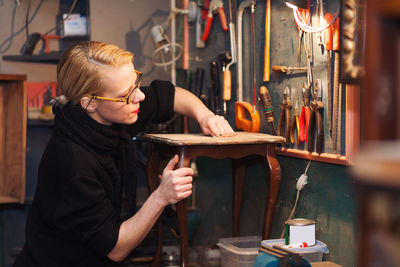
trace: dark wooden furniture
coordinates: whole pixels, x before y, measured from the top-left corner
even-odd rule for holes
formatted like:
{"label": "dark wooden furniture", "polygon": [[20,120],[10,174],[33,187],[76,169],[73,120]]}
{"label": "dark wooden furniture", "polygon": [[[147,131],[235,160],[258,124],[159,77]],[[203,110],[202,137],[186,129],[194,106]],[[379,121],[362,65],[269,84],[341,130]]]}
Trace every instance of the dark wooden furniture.
{"label": "dark wooden furniture", "polygon": [[[275,154],[275,143],[284,143],[284,138],[282,137],[265,134],[238,132],[238,136],[223,138],[218,138],[207,136],[200,134],[148,134],[143,137],[152,144],[152,150],[147,165],[147,177],[150,192],[153,192],[157,187],[159,183],[158,172],[158,167],[163,155],[179,154],[180,159],[176,167],[189,167],[190,160],[199,156],[206,156],[218,159],[229,158],[233,159],[232,167],[233,179],[233,235],[238,237],[239,233],[240,212],[243,196],[244,180],[246,167],[243,158],[249,155],[258,155],[265,158],[270,170],[270,177],[268,201],[265,212],[266,212],[263,231],[263,238],[267,239],[269,235],[278,194],[281,176],[281,170]],[[181,266],[187,266],[188,240],[187,232],[188,226],[187,216],[188,210],[186,198],[176,204],[181,243]],[[162,231],[161,221],[159,220],[157,227],[158,238],[157,243],[157,251],[153,261],[152,266],[159,266],[161,257],[161,249]]]}
{"label": "dark wooden furniture", "polygon": [[25,180],[26,134],[27,100],[26,75],[0,74],[0,203],[23,203],[25,199]]}
{"label": "dark wooden furniture", "polygon": [[400,238],[400,233],[398,225],[400,224],[400,212],[399,208],[400,200],[400,173],[399,169],[400,159],[400,141],[386,141],[382,142],[374,141],[376,142],[364,144],[357,158],[356,164],[352,170],[357,191],[359,209],[359,266],[379,266],[399,266],[400,260],[399,250]]}
{"label": "dark wooden furniture", "polygon": [[399,169],[400,159],[400,82],[399,78],[400,66],[400,51],[399,47],[400,31],[400,2],[396,0],[362,0],[366,7],[366,43],[365,64],[366,74],[362,84],[362,100],[361,105],[363,109],[361,113],[362,136],[361,149],[354,167],[352,171],[355,179],[358,196],[359,216],[359,229],[358,266],[399,266],[400,262],[399,246],[400,242],[400,213],[399,209],[400,197],[400,173]]}

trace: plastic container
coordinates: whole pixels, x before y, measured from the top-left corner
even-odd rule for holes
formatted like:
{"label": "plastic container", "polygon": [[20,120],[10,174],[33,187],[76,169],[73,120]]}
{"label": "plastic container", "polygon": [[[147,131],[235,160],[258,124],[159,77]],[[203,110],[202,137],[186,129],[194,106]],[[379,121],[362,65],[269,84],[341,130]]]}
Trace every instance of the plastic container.
{"label": "plastic container", "polygon": [[248,237],[226,238],[219,239],[219,243],[217,244],[221,250],[221,267],[252,267],[256,259],[262,240],[261,236],[246,236]]}
{"label": "plastic container", "polygon": [[[296,252],[299,252],[303,257],[305,259],[310,262],[318,262],[322,261],[323,255],[329,253],[328,249],[326,244],[320,241],[316,240],[316,244],[312,246],[308,247],[300,248],[292,248],[288,249]],[[263,240],[261,244],[263,248],[264,247],[273,247],[273,245],[277,245],[284,246],[285,244],[285,239],[271,239],[269,240]]]}

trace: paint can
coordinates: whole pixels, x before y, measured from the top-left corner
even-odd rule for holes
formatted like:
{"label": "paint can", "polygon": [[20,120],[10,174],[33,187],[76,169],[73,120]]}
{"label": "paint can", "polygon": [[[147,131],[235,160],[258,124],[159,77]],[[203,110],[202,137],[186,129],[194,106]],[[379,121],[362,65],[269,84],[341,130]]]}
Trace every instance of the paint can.
{"label": "paint can", "polygon": [[297,218],[286,221],[285,226],[285,245],[291,245],[300,242],[306,242],[308,247],[309,246],[315,245],[315,221],[308,219],[301,218]]}

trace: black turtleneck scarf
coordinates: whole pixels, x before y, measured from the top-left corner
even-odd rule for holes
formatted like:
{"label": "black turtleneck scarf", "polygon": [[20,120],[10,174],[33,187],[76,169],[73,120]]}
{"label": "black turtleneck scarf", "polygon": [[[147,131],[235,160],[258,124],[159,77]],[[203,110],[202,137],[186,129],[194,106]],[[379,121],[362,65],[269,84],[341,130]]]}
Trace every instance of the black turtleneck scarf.
{"label": "black turtleneck scarf", "polygon": [[138,120],[132,125],[114,124],[110,126],[100,124],[90,117],[80,106],[69,103],[65,105],[55,104],[52,109],[55,114],[54,133],[47,146],[40,163],[38,175],[38,182],[33,202],[27,220],[25,246],[13,266],[104,266],[108,263],[107,255],[118,240],[119,228],[122,222],[133,214],[135,210],[137,178],[135,148],[132,137],[144,130],[149,123],[166,121],[173,116],[174,87],[170,82],[155,81],[148,87],[141,88],[146,97],[141,103]]}

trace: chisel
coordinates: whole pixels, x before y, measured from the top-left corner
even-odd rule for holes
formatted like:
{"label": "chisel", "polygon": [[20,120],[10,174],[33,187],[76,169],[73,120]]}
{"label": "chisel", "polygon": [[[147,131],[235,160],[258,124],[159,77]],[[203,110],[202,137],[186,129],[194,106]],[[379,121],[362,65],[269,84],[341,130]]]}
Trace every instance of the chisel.
{"label": "chisel", "polygon": [[268,91],[266,87],[265,86],[261,86],[260,89],[260,96],[261,102],[267,121],[272,135],[276,135],[276,131],[274,125],[274,118],[273,107],[271,99]]}

